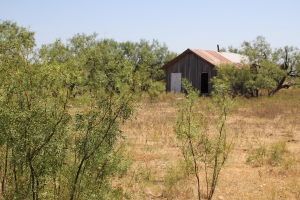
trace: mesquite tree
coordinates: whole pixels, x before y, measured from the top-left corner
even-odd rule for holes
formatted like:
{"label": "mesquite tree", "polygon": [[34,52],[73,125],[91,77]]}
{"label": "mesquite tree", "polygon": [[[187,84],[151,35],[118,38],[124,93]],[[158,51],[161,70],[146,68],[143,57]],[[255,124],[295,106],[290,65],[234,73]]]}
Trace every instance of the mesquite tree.
{"label": "mesquite tree", "polygon": [[299,80],[300,74],[300,52],[298,48],[291,46],[285,46],[284,48],[272,49],[269,43],[267,43],[264,37],[258,35],[257,39],[250,42],[245,41],[242,45],[239,53],[246,55],[249,57],[251,67],[250,68],[253,75],[252,83],[249,83],[252,87],[256,92],[257,97],[259,89],[265,89],[269,90],[269,95],[273,95],[281,89],[285,88],[286,90],[292,86],[299,86],[300,82]]}
{"label": "mesquite tree", "polygon": [[[218,69],[218,78],[221,79],[226,76],[232,87],[232,91],[234,95],[240,93],[253,96],[258,96],[260,90],[268,91],[268,95],[273,95],[281,89],[287,89],[293,86],[298,88],[300,84],[300,50],[296,47],[290,46],[286,46],[282,48],[278,48],[272,49],[270,45],[263,36],[258,36],[255,40],[248,42],[249,41],[244,41],[239,49],[231,46],[228,47],[228,51],[232,53],[238,53],[247,56],[247,60],[243,60],[244,64],[241,69],[236,67],[235,65],[221,64]],[[223,48],[223,52],[227,50]]]}
{"label": "mesquite tree", "polygon": [[16,24],[5,20],[0,27],[1,41],[0,48],[0,71],[1,80],[0,87],[0,120],[1,142],[1,161],[1,174],[2,194],[6,199],[21,198],[29,198],[36,199],[40,198],[39,193],[47,182],[46,177],[53,175],[61,166],[61,161],[66,153],[62,143],[68,140],[66,134],[68,121],[70,117],[66,109],[69,93],[65,79],[65,75],[60,66],[50,66],[42,64],[37,61],[33,52],[34,42],[34,33],[17,26]]}
{"label": "mesquite tree", "polygon": [[92,48],[94,38],[78,35],[72,42],[73,46],[69,47],[63,44],[58,40],[53,44],[43,47],[38,56],[34,52],[34,33],[9,21],[4,21],[0,26],[0,133],[0,164],[1,198],[12,199],[102,199],[122,198],[122,190],[113,188],[111,184],[111,177],[124,174],[128,165],[123,153],[126,142],[119,127],[132,116],[136,93],[133,92],[133,67],[127,60],[122,58],[119,53],[105,44]]}
{"label": "mesquite tree", "polygon": [[73,96],[77,94],[76,87],[77,89],[78,84],[84,84],[92,87],[97,80],[94,78],[98,77],[97,73],[102,72],[108,73],[115,72],[107,66],[114,60],[118,62],[124,60],[128,61],[129,64],[133,66],[133,75],[132,90],[136,90],[138,89],[148,94],[153,99],[161,92],[165,90],[164,85],[165,72],[159,69],[177,55],[169,51],[165,44],[161,44],[155,40],[151,43],[145,40],[141,40],[135,43],[130,41],[119,43],[111,39],[97,39],[97,34],[90,35],[78,34],[68,40],[67,44],[64,44],[59,40],[51,44],[45,45],[39,50],[40,57],[50,63],[56,62],[61,63],[68,63],[69,68],[80,70],[80,76],[73,74],[72,75],[74,81],[71,87]]}
{"label": "mesquite tree", "polygon": [[[200,102],[199,95],[199,91],[193,88],[191,84],[185,78],[182,82],[184,87],[187,92],[186,98],[180,103],[178,112],[176,116],[176,123],[174,130],[178,138],[181,142],[181,147],[186,163],[192,163],[197,183],[198,198],[199,200],[203,197],[208,199],[212,199],[216,187],[219,179],[219,175],[221,170],[228,159],[229,154],[233,146],[233,136],[229,140],[225,127],[228,115],[229,115],[232,104],[233,103],[229,93],[227,82],[220,80],[214,84],[213,103],[210,109],[206,110],[203,101]],[[217,116],[216,122],[216,127],[211,127],[210,122],[207,116],[208,112],[213,112],[212,116]],[[201,176],[201,171],[203,171],[204,176]]]}

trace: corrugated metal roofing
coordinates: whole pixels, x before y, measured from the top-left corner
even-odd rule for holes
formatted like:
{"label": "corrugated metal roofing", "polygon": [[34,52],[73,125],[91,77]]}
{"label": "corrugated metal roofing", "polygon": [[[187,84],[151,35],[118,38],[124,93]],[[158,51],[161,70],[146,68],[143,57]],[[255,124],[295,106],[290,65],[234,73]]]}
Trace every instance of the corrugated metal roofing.
{"label": "corrugated metal roofing", "polygon": [[164,66],[163,65],[162,69],[166,69],[169,65],[177,60],[183,55],[187,52],[192,52],[199,56],[208,62],[214,65],[219,65],[223,63],[235,63],[238,68],[241,68],[243,64],[241,63],[249,63],[249,59],[245,56],[239,54],[226,52],[220,52],[209,50],[189,49],[187,49],[187,50],[168,63]]}
{"label": "corrugated metal roofing", "polygon": [[236,63],[249,63],[249,58],[247,56],[238,54],[237,53],[223,52],[219,52],[220,54],[230,60],[231,62]]}
{"label": "corrugated metal roofing", "polygon": [[222,63],[242,63],[243,56],[235,53],[221,52],[214,51],[210,50],[205,50],[191,49],[191,51],[192,51],[214,65],[218,65]]}
{"label": "corrugated metal roofing", "polygon": [[191,51],[192,51],[209,62],[215,65],[219,65],[221,63],[232,63],[232,62],[218,53],[218,52],[210,50],[203,50],[195,49],[191,49]]}

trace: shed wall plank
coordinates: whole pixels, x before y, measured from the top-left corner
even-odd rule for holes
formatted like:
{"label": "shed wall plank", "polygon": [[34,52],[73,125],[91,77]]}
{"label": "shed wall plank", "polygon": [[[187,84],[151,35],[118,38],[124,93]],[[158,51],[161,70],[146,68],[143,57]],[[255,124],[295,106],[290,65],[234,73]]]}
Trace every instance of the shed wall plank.
{"label": "shed wall plank", "polygon": [[[209,79],[210,79],[215,76],[216,76],[217,72],[215,69],[214,65],[213,65],[209,63],[205,60],[189,52],[188,52],[166,69],[166,90],[170,92],[171,86],[171,73],[182,73],[182,78],[186,78],[191,82],[192,82],[193,87],[194,87],[199,90],[201,89],[201,76],[202,72],[208,72]],[[212,89],[212,85],[210,82],[208,85],[208,92],[211,93]]]}

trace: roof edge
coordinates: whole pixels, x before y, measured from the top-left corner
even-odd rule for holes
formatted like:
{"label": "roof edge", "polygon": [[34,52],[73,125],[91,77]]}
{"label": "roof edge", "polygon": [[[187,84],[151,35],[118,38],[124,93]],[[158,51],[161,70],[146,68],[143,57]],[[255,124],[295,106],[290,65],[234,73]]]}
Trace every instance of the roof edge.
{"label": "roof edge", "polygon": [[214,64],[202,57],[200,55],[193,51],[193,49],[190,49],[191,51],[192,52],[197,56],[209,63],[214,66],[217,66]]}
{"label": "roof edge", "polygon": [[[198,49],[191,49],[189,48],[183,52],[179,55],[170,61],[162,67],[160,68],[164,70],[165,70],[169,67],[174,63],[180,59],[186,54],[188,53],[192,53],[199,58],[208,63],[212,65],[213,66],[217,66],[221,64],[222,62],[222,60],[219,64],[215,64],[208,60],[207,58],[203,57],[198,53],[197,52]],[[243,63],[238,63],[234,62],[225,56],[218,52],[217,52],[220,57],[224,58],[226,64],[227,62],[230,63],[236,64],[237,68],[241,68],[241,64]],[[202,51],[213,51],[211,50],[199,50]],[[213,55],[212,55],[212,56],[216,57]],[[240,55],[239,53],[238,55]]]}
{"label": "roof edge", "polygon": [[169,66],[170,65],[182,57],[185,53],[190,52],[197,56],[198,57],[202,59],[210,64],[214,66],[216,66],[216,65],[210,62],[202,57],[192,50],[192,49],[189,48],[182,53],[176,57],[172,60],[170,61],[161,68],[161,69],[165,69],[164,70],[168,68]]}

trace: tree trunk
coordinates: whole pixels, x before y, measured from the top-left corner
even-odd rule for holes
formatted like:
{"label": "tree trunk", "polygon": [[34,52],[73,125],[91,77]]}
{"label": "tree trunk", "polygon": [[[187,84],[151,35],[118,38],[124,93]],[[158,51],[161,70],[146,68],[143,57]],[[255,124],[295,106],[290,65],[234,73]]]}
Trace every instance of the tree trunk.
{"label": "tree trunk", "polygon": [[80,174],[80,172],[85,160],[85,158],[83,158],[78,168],[76,176],[74,181],[72,190],[70,200],[73,200],[74,198],[75,193],[78,179]]}
{"label": "tree trunk", "polygon": [[285,82],[286,78],[285,76],[279,83],[276,88],[272,90],[269,94],[269,95],[273,95],[281,89],[284,88],[289,88],[289,86],[287,85],[284,86],[283,83]]}
{"label": "tree trunk", "polygon": [[8,145],[7,143],[6,150],[5,165],[3,178],[2,181],[2,194],[4,194],[5,188],[5,181],[7,172],[7,168],[8,156]]}

